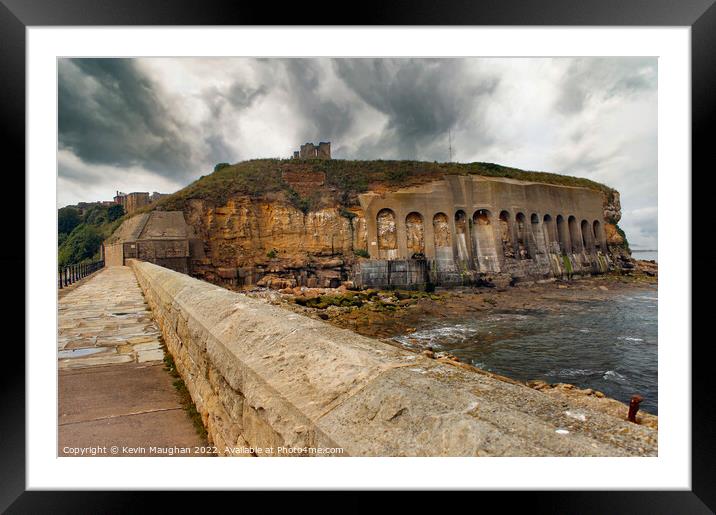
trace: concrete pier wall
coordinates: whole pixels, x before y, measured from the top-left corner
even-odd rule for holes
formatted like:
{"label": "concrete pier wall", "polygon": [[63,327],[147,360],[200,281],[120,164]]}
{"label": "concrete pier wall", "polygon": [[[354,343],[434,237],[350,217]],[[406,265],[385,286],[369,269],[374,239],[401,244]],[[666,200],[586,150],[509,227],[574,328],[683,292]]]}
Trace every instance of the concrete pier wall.
{"label": "concrete pier wall", "polygon": [[[209,437],[221,455],[247,455],[234,452],[242,448],[274,448],[273,455],[312,456],[320,455],[355,456],[613,456],[656,453],[656,431],[588,409],[585,423],[569,418],[563,403],[528,387],[422,356],[245,296],[147,262],[129,260],[165,342],[207,428]],[[562,427],[570,427],[569,437],[555,431]]]}
{"label": "concrete pier wall", "polygon": [[[372,287],[392,287],[390,274],[378,271],[387,268],[383,263],[387,260],[400,261],[402,267],[414,268],[418,266],[413,260],[436,260],[437,266],[430,265],[433,272],[451,272],[431,274],[436,284],[445,286],[501,276],[509,280],[560,278],[605,273],[612,265],[604,230],[605,219],[603,193],[592,189],[476,176],[450,176],[427,184],[382,193],[370,192],[358,196],[365,215],[369,256],[379,264],[371,265],[360,264],[352,272],[357,283],[369,281]],[[419,288],[420,283],[409,285]]]}

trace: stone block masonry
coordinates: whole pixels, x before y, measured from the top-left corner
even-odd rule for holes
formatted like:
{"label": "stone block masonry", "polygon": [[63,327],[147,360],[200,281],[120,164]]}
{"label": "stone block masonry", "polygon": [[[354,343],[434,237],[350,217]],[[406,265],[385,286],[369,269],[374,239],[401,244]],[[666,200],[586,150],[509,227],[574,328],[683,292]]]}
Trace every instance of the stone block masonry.
{"label": "stone block masonry", "polygon": [[147,262],[132,260],[131,265],[178,368],[206,425],[209,436],[220,455],[246,455],[245,449],[264,450],[265,454],[300,456],[330,455],[339,456],[610,456],[657,455],[657,431],[596,411],[570,405],[522,385],[499,380],[490,375],[439,362],[230,291]]}

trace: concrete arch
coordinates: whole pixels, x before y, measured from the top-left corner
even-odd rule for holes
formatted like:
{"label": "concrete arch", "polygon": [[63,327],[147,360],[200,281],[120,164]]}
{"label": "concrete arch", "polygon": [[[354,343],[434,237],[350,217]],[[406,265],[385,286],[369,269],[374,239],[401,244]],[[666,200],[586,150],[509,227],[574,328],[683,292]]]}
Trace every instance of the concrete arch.
{"label": "concrete arch", "polygon": [[439,212],[434,215],[433,220],[433,226],[435,247],[439,248],[452,247],[452,241],[448,217],[445,213]]}
{"label": "concrete arch", "polygon": [[592,226],[593,224],[593,231],[595,239],[595,245],[596,249],[606,253],[607,248],[606,247],[606,241],[602,225],[598,220],[594,220]]}
{"label": "concrete arch", "polygon": [[407,215],[405,220],[406,230],[406,238],[408,258],[424,257],[425,253],[425,231],[423,217],[419,212],[412,212]]}
{"label": "concrete arch", "polygon": [[592,227],[590,223],[586,220],[582,220],[581,225],[582,241],[583,249],[588,252],[593,252],[595,247],[594,243],[594,239]]}
{"label": "concrete arch", "polygon": [[475,260],[480,271],[497,271],[497,255],[492,220],[492,215],[490,211],[486,209],[480,209],[474,212],[472,219],[472,234],[474,245],[474,252]]}
{"label": "concrete arch", "polygon": [[537,254],[543,254],[547,252],[545,240],[538,213],[532,213],[530,217],[530,254],[533,258]]}
{"label": "concrete arch", "polygon": [[467,217],[465,211],[461,210],[457,210],[454,217],[455,227],[455,236],[457,251],[457,256],[460,261],[469,261],[468,247],[469,241]]}
{"label": "concrete arch", "polygon": [[568,225],[567,220],[566,222],[564,218],[561,214],[556,217],[557,227],[557,233],[558,241],[560,249],[563,254],[569,254],[572,250]]}
{"label": "concrete arch", "polygon": [[515,247],[512,235],[512,226],[510,218],[510,213],[506,210],[502,210],[499,215],[498,221],[500,238],[502,245],[502,253],[505,258],[515,258]]}
{"label": "concrete arch", "polygon": [[581,230],[576,218],[573,214],[568,217],[568,224],[569,232],[571,243],[571,252],[577,253],[582,252],[583,248]]}
{"label": "concrete arch", "polygon": [[518,212],[515,218],[516,223],[517,257],[520,259],[526,259],[530,257],[527,240],[527,235],[526,218],[523,212]]}
{"label": "concrete arch", "polygon": [[[555,223],[550,214],[545,214],[543,218],[542,228],[546,245],[548,252],[553,253],[559,253],[559,247],[557,237]],[[557,248],[555,251],[555,245]]]}
{"label": "concrete arch", "polygon": [[379,259],[397,259],[398,255],[397,244],[397,238],[396,217],[394,211],[388,208],[384,208],[379,211],[376,216],[377,236]]}
{"label": "concrete arch", "polygon": [[452,243],[452,236],[450,226],[450,221],[447,215],[442,212],[438,212],[433,217],[433,231],[434,255],[436,266],[438,270],[454,270],[454,263]]}

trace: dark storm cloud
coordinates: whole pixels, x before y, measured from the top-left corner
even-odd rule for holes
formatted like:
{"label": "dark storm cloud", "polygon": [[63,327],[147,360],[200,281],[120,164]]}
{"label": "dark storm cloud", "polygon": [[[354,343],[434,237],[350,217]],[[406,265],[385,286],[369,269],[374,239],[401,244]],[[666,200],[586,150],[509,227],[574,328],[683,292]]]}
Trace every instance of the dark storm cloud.
{"label": "dark storm cloud", "polygon": [[648,245],[656,239],[656,107],[657,67],[655,58],[459,59],[441,58],[419,59],[228,58],[158,59],[64,59],[59,61],[59,177],[74,188],[63,195],[64,202],[102,199],[118,188],[175,190],[211,170],[216,163],[272,156],[287,157],[304,142],[332,141],[333,157],[345,159],[408,159],[448,161],[448,132],[452,132],[453,161],[489,161],[525,169],[543,170],[591,178],[621,190],[625,225]]}
{"label": "dark storm cloud", "polygon": [[186,171],[187,163],[191,161],[190,145],[184,140],[182,124],[173,116],[171,107],[157,90],[157,85],[138,68],[135,59],[61,59],[58,65],[59,81],[58,106],[59,148],[69,149],[85,162],[125,167],[140,166],[163,175],[174,175]]}
{"label": "dark storm cloud", "polygon": [[[388,124],[382,137],[361,142],[356,152],[364,157],[383,155],[386,150],[393,149],[393,157],[415,158],[425,154],[437,139],[443,140],[450,129],[454,130],[462,125],[465,120],[478,120],[482,105],[498,87],[500,78],[486,71],[478,78],[469,75],[465,66],[466,61],[461,59],[336,59],[332,61],[338,76],[366,103],[387,116]],[[489,144],[493,138],[485,127],[472,127],[482,144]]]}
{"label": "dark storm cloud", "polygon": [[326,78],[327,70],[318,59],[286,59],[277,61],[274,65],[283,67],[287,79],[281,86],[294,103],[294,107],[300,112],[303,127],[307,140],[318,139],[332,139],[337,142],[348,133],[354,121],[354,111],[356,106],[352,103],[320,92],[321,82]]}

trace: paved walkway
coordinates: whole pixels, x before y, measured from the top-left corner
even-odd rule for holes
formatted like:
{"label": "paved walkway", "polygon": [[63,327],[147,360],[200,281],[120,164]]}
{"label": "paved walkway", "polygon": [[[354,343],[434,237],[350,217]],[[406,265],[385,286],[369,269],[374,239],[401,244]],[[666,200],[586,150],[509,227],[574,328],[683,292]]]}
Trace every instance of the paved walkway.
{"label": "paved walkway", "polygon": [[194,446],[204,445],[181,405],[179,396],[173,386],[173,379],[164,369],[160,332],[154,321],[132,270],[128,267],[111,267],[103,270],[59,299],[58,365],[59,369],[59,455],[74,455],[87,448],[87,452],[108,456],[187,454],[175,448],[189,448],[194,454]]}

